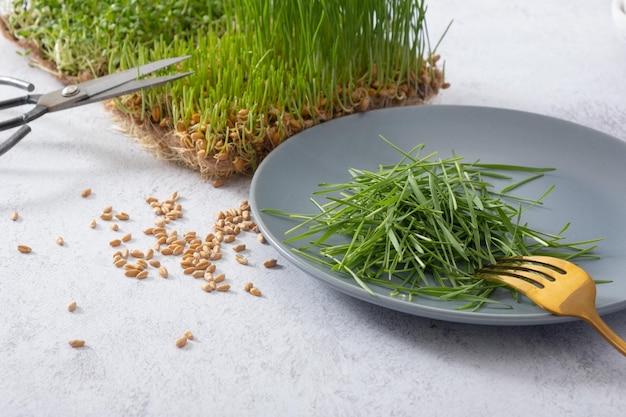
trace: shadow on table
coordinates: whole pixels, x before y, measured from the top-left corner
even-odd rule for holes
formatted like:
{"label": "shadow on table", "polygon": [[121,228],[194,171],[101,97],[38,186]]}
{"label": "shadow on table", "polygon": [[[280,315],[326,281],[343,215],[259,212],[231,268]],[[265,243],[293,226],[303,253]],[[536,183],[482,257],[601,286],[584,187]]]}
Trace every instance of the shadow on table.
{"label": "shadow on table", "polygon": [[[556,366],[569,371],[574,379],[588,378],[590,383],[595,379],[600,383],[622,382],[626,376],[626,359],[587,324],[579,320],[557,324],[520,326],[492,326],[449,322],[425,318],[390,310],[337,293],[336,297],[342,297],[341,303],[382,337],[393,339],[402,349],[414,349],[417,361],[429,358],[455,364],[459,366],[482,367],[489,363],[492,371],[509,372],[513,369],[519,369],[521,374],[534,378],[542,375],[546,369],[552,369]],[[605,321],[620,335],[626,338],[626,310],[604,316]]]}

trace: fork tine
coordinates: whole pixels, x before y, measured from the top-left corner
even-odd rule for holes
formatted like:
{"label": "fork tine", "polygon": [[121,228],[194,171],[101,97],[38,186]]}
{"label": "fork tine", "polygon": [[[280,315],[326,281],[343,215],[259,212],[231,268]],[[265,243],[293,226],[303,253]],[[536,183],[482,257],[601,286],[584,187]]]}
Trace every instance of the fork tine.
{"label": "fork tine", "polygon": [[556,279],[551,275],[554,271],[538,265],[526,266],[520,265],[497,264],[483,269],[490,273],[503,274],[519,278],[527,281],[531,281],[541,287],[544,287]]}
{"label": "fork tine", "polygon": [[526,256],[520,258],[523,260],[550,266],[556,268],[560,269],[564,273],[567,269],[572,270],[573,268],[580,269],[579,267],[572,263],[563,259],[558,258],[549,256],[534,255],[536,256]]}
{"label": "fork tine", "polygon": [[[485,273],[492,275],[503,275],[523,280],[534,286],[543,288],[551,282],[555,281],[559,276],[566,273],[565,269],[570,263],[552,257],[540,256],[527,256],[525,257],[507,257],[499,259],[496,264],[489,265],[477,271],[478,274]],[[514,286],[520,286],[514,282],[508,284]]]}
{"label": "fork tine", "polygon": [[510,272],[494,270],[493,273],[489,268],[485,268],[478,271],[475,275],[476,278],[500,283],[508,285],[527,295],[539,289],[537,286],[523,279],[522,279]]}

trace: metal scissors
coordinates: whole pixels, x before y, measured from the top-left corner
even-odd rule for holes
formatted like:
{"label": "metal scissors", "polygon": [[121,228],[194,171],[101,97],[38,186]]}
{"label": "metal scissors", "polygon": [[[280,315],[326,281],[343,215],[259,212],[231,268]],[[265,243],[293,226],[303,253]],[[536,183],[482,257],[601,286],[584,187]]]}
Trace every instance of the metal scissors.
{"label": "metal scissors", "polygon": [[[138,78],[190,58],[188,55],[157,61],[81,83],[68,85],[61,89],[44,94],[27,94],[26,96],[0,101],[0,110],[27,104],[35,104],[34,108],[20,116],[4,121],[0,121],[0,131],[17,127],[21,127],[6,140],[0,144],[0,155],[4,154],[14,146],[32,130],[27,124],[49,112],[63,110],[128,94],[144,89],[159,86],[186,76],[193,72],[187,72],[143,79]],[[35,87],[31,83],[10,77],[0,76],[0,83],[20,88],[32,92]]]}

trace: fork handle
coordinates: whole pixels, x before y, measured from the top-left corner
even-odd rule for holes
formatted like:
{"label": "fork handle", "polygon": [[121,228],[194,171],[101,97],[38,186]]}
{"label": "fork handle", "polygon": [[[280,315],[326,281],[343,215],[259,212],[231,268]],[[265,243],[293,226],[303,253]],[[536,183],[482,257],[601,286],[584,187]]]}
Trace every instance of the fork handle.
{"label": "fork handle", "polygon": [[591,311],[587,311],[585,315],[580,317],[590,325],[608,342],[617,350],[625,356],[626,356],[626,342],[611,329],[602,319],[595,310]]}

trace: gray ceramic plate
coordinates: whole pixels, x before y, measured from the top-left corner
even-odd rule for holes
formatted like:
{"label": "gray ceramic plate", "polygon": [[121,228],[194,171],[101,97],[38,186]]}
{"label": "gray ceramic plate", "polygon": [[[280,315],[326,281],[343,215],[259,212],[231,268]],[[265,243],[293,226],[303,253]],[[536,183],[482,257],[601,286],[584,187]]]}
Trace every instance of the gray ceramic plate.
{"label": "gray ceramic plate", "polygon": [[501,109],[459,106],[432,105],[378,110],[337,119],[302,132],[278,147],[260,165],[252,181],[250,202],[257,222],[271,244],[293,264],[336,289],[356,298],[395,310],[441,320],[494,325],[521,325],[554,323],[571,319],[547,314],[527,300],[515,304],[504,291],[498,296],[512,304],[512,308],[486,307],[476,312],[458,310],[464,303],[417,297],[412,300],[389,296],[389,290],[372,286],[377,296],[369,295],[351,279],[294,254],[291,249],[299,244],[284,244],[284,232],[295,225],[295,221],[262,213],[262,209],[271,208],[297,213],[313,213],[317,211],[310,200],[321,182],[346,182],[349,178],[347,170],[351,167],[375,170],[378,164],[399,162],[399,154],[378,138],[382,135],[406,151],[420,143],[427,144],[424,152],[437,151],[441,157],[449,157],[453,152],[469,161],[479,159],[485,163],[503,163],[549,167],[558,169],[530,185],[515,192],[536,198],[552,184],[557,186],[545,202],[545,207],[528,211],[525,218],[533,228],[557,233],[567,220],[573,224],[567,232],[567,239],[573,241],[599,237],[604,238],[596,251],[602,260],[584,261],[580,263],[596,279],[614,280],[612,283],[598,285],[597,307],[601,315],[626,308],[626,147],[626,142],[579,125],[540,115]]}

